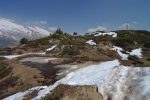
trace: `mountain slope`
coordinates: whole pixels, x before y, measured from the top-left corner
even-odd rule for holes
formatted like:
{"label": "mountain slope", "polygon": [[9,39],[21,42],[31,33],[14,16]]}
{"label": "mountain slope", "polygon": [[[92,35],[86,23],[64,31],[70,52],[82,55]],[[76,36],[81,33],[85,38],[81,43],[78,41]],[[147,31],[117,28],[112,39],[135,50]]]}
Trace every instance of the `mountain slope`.
{"label": "mountain slope", "polygon": [[0,47],[4,47],[16,44],[21,38],[25,37],[29,39],[35,39],[47,36],[51,33],[50,32],[37,26],[33,27],[25,26],[18,24],[14,21],[13,20],[1,18],[0,21]]}

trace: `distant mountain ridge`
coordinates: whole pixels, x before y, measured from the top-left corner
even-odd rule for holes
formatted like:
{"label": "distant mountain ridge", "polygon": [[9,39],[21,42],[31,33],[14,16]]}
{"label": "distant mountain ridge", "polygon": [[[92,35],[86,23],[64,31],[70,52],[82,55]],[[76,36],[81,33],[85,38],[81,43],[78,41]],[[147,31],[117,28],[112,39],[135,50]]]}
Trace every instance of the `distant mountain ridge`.
{"label": "distant mountain ridge", "polygon": [[11,46],[17,44],[20,39],[24,37],[33,40],[31,39],[36,39],[47,36],[51,33],[47,30],[37,26],[33,26],[35,27],[21,25],[14,21],[10,19],[0,18],[0,47],[4,47]]}

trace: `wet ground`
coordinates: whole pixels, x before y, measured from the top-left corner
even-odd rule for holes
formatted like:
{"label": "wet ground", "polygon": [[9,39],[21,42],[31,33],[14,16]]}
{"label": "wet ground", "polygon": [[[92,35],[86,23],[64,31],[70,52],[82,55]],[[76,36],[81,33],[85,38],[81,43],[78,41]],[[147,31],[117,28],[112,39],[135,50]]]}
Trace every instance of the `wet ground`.
{"label": "wet ground", "polygon": [[60,68],[55,68],[55,66],[53,65],[51,65],[47,63],[40,63],[27,61],[26,62],[22,62],[23,64],[33,68],[37,68],[41,71],[45,78],[45,79],[49,79],[57,77],[56,76],[56,74],[59,69]]}
{"label": "wet ground", "polygon": [[69,73],[82,67],[84,67],[90,64],[93,64],[93,62],[86,62],[81,64],[77,63],[71,63],[58,65],[54,65],[49,63],[49,60],[62,59],[64,58],[57,58],[41,57],[26,57],[28,58],[24,58],[20,60],[21,63],[29,67],[36,68],[40,70],[46,81],[48,81],[49,84],[49,80],[52,85],[55,81],[56,81],[64,77]]}

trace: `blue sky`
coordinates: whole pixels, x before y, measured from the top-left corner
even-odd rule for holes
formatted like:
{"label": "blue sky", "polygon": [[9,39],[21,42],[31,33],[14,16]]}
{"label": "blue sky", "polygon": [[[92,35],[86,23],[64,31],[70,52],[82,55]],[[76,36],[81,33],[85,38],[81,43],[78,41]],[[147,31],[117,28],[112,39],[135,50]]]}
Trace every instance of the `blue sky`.
{"label": "blue sky", "polygon": [[127,24],[129,25],[131,29],[143,29],[150,30],[150,8],[149,3],[150,5],[150,0],[0,0],[0,17],[5,18],[7,18],[15,20],[20,23],[23,23],[29,25],[38,25],[46,27],[59,27],[68,32],[87,32],[88,30],[89,29],[106,28],[109,30],[124,29]]}

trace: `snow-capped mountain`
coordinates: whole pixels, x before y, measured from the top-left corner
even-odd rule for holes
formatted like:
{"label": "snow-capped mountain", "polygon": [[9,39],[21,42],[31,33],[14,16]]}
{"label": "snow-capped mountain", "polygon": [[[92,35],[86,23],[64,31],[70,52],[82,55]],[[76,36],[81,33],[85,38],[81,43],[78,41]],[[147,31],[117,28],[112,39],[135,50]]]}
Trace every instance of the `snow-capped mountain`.
{"label": "snow-capped mountain", "polygon": [[20,39],[24,37],[30,39],[36,39],[42,37],[48,36],[50,33],[50,32],[44,29],[37,26],[32,27],[28,26],[21,25],[17,23],[13,20],[8,19],[0,18],[0,47],[4,47],[16,44]]}

